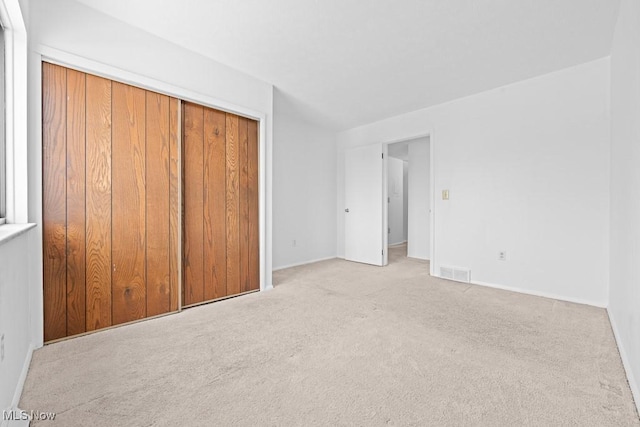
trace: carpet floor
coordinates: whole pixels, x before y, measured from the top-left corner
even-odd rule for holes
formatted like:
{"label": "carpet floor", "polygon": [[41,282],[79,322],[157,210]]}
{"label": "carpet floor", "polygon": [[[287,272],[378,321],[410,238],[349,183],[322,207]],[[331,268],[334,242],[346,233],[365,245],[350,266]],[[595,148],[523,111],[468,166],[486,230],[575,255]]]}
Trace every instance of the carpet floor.
{"label": "carpet floor", "polygon": [[181,313],[52,344],[35,351],[20,405],[21,409],[57,412],[56,422],[44,421],[32,425],[97,426],[354,425],[517,425],[636,426],[640,425],[606,313],[603,309],[431,278],[425,262],[405,258],[402,247],[392,249],[390,266],[382,268],[335,260],[280,271],[274,274],[275,289],[185,310]]}

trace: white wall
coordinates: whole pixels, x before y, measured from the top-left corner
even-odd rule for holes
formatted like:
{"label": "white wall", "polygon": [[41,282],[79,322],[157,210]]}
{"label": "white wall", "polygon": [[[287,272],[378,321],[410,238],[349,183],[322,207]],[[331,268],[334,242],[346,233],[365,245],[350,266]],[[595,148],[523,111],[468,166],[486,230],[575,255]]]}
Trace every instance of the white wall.
{"label": "white wall", "polygon": [[335,189],[336,185],[336,153],[335,132],[331,132],[299,119],[288,107],[282,95],[276,89],[274,97],[273,208],[273,261],[274,269],[335,257],[336,253],[336,218],[334,214],[336,207]]}
{"label": "white wall", "polygon": [[72,0],[30,0],[30,34],[32,47],[36,50],[42,45],[48,46],[115,67],[165,82],[241,106],[264,112],[272,112],[272,85],[266,83],[127,24]]}
{"label": "white wall", "polygon": [[[605,58],[433,107],[412,112],[349,130],[338,134],[338,255],[344,255],[344,225],[340,214],[344,208],[344,151],[346,147],[408,139],[433,132],[436,195],[445,188],[450,190],[451,200],[435,199],[435,253],[431,253],[436,273],[440,265],[470,267],[473,281],[539,294],[605,306],[608,298],[609,136],[608,100],[609,96],[609,59]],[[507,261],[498,261],[499,250],[507,251]]]}
{"label": "white wall", "polygon": [[408,178],[408,234],[407,257],[430,260],[430,204],[431,200],[430,173],[430,144],[428,138],[419,140],[409,143]]}
{"label": "white wall", "polygon": [[609,305],[609,313],[635,401],[640,409],[640,190],[640,4],[637,0],[622,0],[613,43],[611,62],[611,218]]}
{"label": "white wall", "polygon": [[[21,390],[22,384],[30,358],[30,354],[33,344],[33,337],[31,331],[32,310],[30,306],[29,265],[30,242],[29,235],[32,230],[0,243],[0,336],[4,334],[4,360],[0,362],[0,412],[11,407],[16,393],[16,389]],[[0,230],[0,236],[7,230]],[[11,225],[3,227],[15,227]]]}
{"label": "white wall", "polygon": [[405,224],[404,223],[404,193],[403,166],[404,162],[400,159],[389,157],[387,164],[388,204],[388,226],[389,230],[388,243],[390,245],[398,244],[407,240],[404,237]]}

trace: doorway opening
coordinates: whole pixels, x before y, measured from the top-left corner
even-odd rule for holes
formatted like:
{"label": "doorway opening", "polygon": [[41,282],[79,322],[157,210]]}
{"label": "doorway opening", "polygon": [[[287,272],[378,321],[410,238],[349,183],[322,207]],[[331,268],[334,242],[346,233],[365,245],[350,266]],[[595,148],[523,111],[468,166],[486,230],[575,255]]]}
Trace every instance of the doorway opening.
{"label": "doorway opening", "polygon": [[[379,266],[386,266],[389,262],[389,252],[406,241],[406,258],[428,261],[427,267],[432,275],[435,262],[434,236],[435,220],[433,183],[434,179],[434,141],[431,133],[400,140],[374,143],[345,149],[344,166],[344,240],[345,260]],[[389,210],[393,200],[393,205],[390,224]],[[403,251],[401,247],[393,253]]]}
{"label": "doorway opening", "polygon": [[406,257],[426,261],[431,261],[431,177],[431,143],[429,135],[428,136],[387,144],[386,181],[386,201],[387,219],[386,223],[388,263],[392,264]]}

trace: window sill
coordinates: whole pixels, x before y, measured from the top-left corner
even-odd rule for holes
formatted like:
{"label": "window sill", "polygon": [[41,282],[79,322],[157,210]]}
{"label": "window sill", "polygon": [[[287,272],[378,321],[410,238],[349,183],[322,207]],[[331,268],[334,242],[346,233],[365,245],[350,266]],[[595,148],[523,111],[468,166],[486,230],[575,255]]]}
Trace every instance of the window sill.
{"label": "window sill", "polygon": [[30,223],[26,224],[6,224],[0,225],[0,245],[2,245],[23,233],[36,226],[36,224]]}

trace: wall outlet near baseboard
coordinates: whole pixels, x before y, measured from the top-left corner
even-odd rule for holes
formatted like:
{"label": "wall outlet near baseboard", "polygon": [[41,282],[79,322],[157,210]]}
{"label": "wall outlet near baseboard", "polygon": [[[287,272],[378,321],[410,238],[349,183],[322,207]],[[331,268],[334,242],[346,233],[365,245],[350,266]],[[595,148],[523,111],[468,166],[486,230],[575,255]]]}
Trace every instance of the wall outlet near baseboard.
{"label": "wall outlet near baseboard", "polygon": [[506,251],[499,251],[498,254],[498,260],[502,261],[506,261],[507,257]]}

